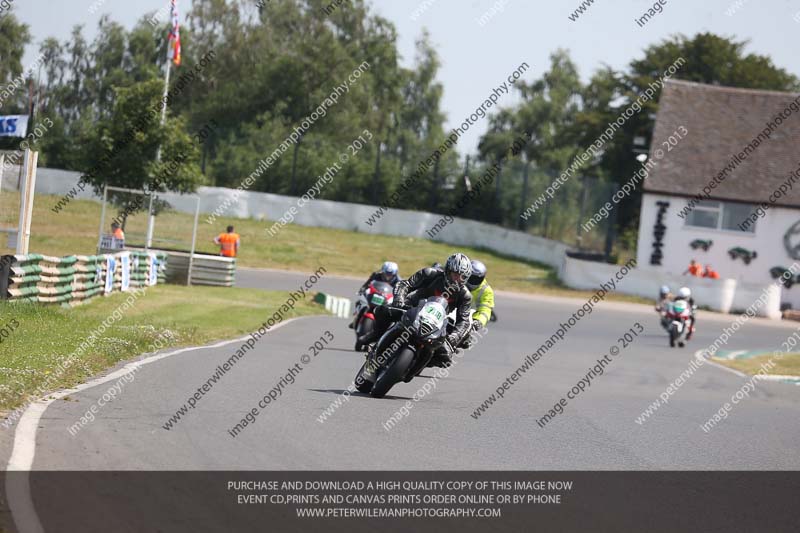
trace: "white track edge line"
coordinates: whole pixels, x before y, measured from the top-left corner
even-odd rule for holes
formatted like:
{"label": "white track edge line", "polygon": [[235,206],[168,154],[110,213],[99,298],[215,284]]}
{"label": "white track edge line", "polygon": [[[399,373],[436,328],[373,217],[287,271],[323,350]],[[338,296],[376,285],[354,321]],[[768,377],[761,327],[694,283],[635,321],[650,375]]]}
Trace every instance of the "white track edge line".
{"label": "white track edge line", "polygon": [[[185,347],[169,352],[152,356],[126,364],[125,366],[109,374],[96,378],[72,388],[59,390],[29,404],[20,418],[15,429],[13,449],[5,471],[24,473],[12,476],[6,475],[6,497],[11,515],[19,531],[23,533],[43,533],[44,530],[38,518],[30,493],[29,476],[35,457],[36,437],[39,421],[49,405],[59,399],[71,394],[101,385],[130,372],[133,368],[143,366],[171,356],[191,351],[220,347],[249,339],[249,335],[208,345]],[[294,321],[328,315],[315,315],[306,317],[295,317],[274,326],[268,332],[274,331]]]}
{"label": "white track edge line", "polygon": [[732,373],[740,377],[750,377],[744,373],[739,371],[725,366],[715,362],[710,358],[703,355],[706,351],[706,349],[699,349],[694,354],[695,358],[713,366],[724,370]]}

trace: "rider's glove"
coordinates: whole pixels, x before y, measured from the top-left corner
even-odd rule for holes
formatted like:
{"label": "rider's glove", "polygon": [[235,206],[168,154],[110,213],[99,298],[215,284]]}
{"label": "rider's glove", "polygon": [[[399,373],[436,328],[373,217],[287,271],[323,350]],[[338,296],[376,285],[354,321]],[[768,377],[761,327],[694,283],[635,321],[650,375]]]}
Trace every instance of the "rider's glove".
{"label": "rider's glove", "polygon": [[454,353],[457,345],[458,345],[459,338],[452,334],[447,336],[444,344],[447,348],[450,353]]}
{"label": "rider's glove", "polygon": [[436,358],[436,366],[445,368],[451,366],[452,362],[452,357],[456,352],[455,344],[454,346],[448,339],[443,343],[442,347],[445,353],[441,354],[440,357]]}
{"label": "rider's glove", "polygon": [[462,348],[466,349],[470,349],[476,344],[477,340],[475,336],[471,334],[466,337],[466,339],[461,343]]}
{"label": "rider's glove", "polygon": [[483,328],[483,324],[481,322],[477,320],[473,320],[471,326],[473,331],[478,331],[482,329]]}

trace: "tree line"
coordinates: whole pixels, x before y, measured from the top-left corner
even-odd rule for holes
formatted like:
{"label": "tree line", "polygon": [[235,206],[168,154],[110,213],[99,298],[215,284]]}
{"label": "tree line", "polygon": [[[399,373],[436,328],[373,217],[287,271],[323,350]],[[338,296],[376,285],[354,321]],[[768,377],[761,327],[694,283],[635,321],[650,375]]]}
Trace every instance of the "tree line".
{"label": "tree line", "polygon": [[[0,73],[2,114],[34,113],[35,124],[46,119],[51,126],[35,143],[42,165],[85,172],[87,182],[98,190],[103,183],[128,188],[190,192],[200,185],[237,187],[337,86],[365,62],[369,65],[358,81],[277,160],[256,179],[250,190],[301,196],[366,127],[374,137],[319,194],[324,199],[381,205],[449,137],[441,104],[444,87],[438,78],[441,61],[424,29],[416,42],[416,55],[411,66],[401,66],[394,24],[374,13],[367,0],[350,0],[331,11],[328,0],[194,0],[181,26],[182,65],[172,69],[171,99],[162,100],[168,18],[146,14],[129,30],[105,14],[98,20],[97,37],[89,43],[78,25],[64,43],[49,37],[40,44],[34,68],[21,62],[31,37],[29,28],[17,20],[12,9],[0,14]],[[790,91],[800,90],[798,79],[763,56],[746,52],[747,42],[703,32],[691,37],[677,35],[643,49],[621,72],[602,65],[584,83],[567,50],[553,50],[549,64],[513,84],[519,103],[493,110],[475,154],[451,148],[427,165],[410,198],[397,207],[435,211],[481,220],[573,242],[580,212],[590,215],[591,203],[622,186],[641,165],[635,158],[651,135],[659,96],[651,99],[621,127],[594,158],[581,166],[579,177],[561,188],[547,207],[528,217],[520,216],[535,198],[680,56],[687,60],[673,78],[729,86]],[[612,228],[624,241],[633,241],[640,198],[638,191],[620,204]],[[479,201],[457,206],[476,180],[494,167],[498,171]],[[523,134],[530,140],[510,158],[507,147]],[[165,104],[168,118],[162,127],[158,113],[145,112]],[[0,148],[15,149],[14,139],[0,137]]]}

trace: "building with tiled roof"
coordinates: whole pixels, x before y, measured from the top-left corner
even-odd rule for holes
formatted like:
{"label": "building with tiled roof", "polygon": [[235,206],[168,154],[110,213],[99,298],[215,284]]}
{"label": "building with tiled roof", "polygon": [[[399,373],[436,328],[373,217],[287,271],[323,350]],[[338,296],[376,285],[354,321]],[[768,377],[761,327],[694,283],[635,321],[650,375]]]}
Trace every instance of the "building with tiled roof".
{"label": "building with tiled roof", "polygon": [[[777,272],[797,262],[800,270],[800,94],[762,90],[742,89],[671,80],[664,84],[649,152],[648,166],[654,165],[644,181],[637,252],[639,265],[672,274],[682,274],[692,258],[702,265],[710,264],[722,277],[761,285],[775,279]],[[783,291],[782,301],[800,309],[800,283]]]}

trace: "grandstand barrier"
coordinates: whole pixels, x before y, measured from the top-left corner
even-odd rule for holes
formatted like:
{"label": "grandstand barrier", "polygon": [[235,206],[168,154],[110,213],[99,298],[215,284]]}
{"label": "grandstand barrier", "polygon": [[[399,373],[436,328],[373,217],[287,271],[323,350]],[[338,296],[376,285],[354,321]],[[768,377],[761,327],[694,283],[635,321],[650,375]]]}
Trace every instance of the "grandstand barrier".
{"label": "grandstand barrier", "polygon": [[153,285],[166,282],[167,255],[162,252],[123,251],[118,253],[87,256],[82,255],[61,257],[55,257],[38,254],[18,255],[7,255],[0,257],[0,299],[26,302],[55,303],[73,306],[83,303],[97,296]]}

